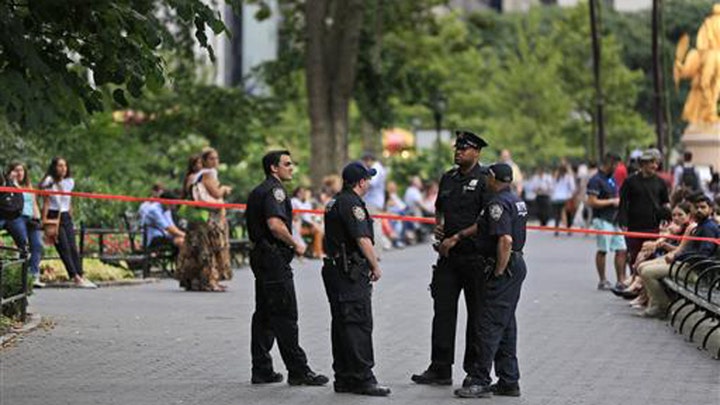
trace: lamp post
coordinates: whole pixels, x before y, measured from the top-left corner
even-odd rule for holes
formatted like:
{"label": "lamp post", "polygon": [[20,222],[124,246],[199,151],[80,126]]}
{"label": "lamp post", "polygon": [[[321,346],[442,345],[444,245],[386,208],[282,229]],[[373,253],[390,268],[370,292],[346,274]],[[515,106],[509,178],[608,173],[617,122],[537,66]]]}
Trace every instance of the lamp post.
{"label": "lamp post", "polygon": [[442,158],[441,139],[442,123],[447,107],[447,101],[444,95],[439,92],[434,92],[431,102],[435,124],[436,134],[436,172],[440,172],[442,165]]}

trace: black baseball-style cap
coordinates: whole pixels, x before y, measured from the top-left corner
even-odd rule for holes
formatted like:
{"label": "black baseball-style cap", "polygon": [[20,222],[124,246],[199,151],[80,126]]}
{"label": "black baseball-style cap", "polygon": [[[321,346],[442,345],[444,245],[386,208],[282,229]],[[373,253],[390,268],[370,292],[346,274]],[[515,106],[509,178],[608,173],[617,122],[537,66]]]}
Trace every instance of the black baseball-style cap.
{"label": "black baseball-style cap", "polygon": [[455,133],[457,137],[456,139],[455,146],[457,148],[471,147],[476,149],[480,149],[488,146],[488,143],[479,136],[471,131],[465,130],[456,130]]}
{"label": "black baseball-style cap", "polygon": [[350,163],[345,166],[342,172],[342,178],[345,183],[356,183],[362,179],[368,179],[376,175],[377,171],[372,168],[367,168],[362,162],[356,161]]}
{"label": "black baseball-style cap", "polygon": [[513,171],[511,166],[507,164],[503,163],[495,163],[488,168],[490,172],[496,180],[505,183],[511,183],[513,180]]}

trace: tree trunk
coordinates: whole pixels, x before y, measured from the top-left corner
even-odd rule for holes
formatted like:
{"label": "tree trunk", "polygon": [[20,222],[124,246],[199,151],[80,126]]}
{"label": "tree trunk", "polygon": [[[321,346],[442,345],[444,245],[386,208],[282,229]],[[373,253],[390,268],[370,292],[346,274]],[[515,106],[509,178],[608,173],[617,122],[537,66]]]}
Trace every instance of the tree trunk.
{"label": "tree trunk", "polygon": [[364,1],[360,0],[307,0],[305,7],[307,38],[306,75],[308,95],[309,117],[311,121],[311,159],[310,172],[314,187],[319,185],[323,176],[340,172],[348,157],[348,108],[354,85],[360,32],[362,26]]}

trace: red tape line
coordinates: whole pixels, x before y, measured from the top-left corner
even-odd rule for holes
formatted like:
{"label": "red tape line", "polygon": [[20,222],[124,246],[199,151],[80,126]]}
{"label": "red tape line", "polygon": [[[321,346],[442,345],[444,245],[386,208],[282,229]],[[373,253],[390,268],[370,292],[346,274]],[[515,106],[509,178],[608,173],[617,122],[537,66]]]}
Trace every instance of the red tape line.
{"label": "red tape line", "polygon": [[[29,193],[46,196],[53,195],[59,195],[86,198],[127,202],[157,202],[168,205],[185,205],[206,208],[225,208],[241,210],[246,210],[246,204],[212,203],[187,200],[167,199],[148,197],[136,197],[98,193],[80,192],[72,192],[9,187],[0,187],[0,192]],[[643,239],[656,239],[661,237],[666,239],[703,241],[712,242],[720,245],[720,239],[708,238],[691,236],[659,234],[639,232],[619,231],[604,231],[581,228],[559,228],[528,225],[527,229],[531,230],[588,234],[599,235],[617,235]],[[374,214],[373,218],[410,222],[416,222],[430,224],[435,224],[435,218],[425,217],[404,216],[388,214]],[[325,211],[319,210],[295,209],[294,213],[323,215]]]}

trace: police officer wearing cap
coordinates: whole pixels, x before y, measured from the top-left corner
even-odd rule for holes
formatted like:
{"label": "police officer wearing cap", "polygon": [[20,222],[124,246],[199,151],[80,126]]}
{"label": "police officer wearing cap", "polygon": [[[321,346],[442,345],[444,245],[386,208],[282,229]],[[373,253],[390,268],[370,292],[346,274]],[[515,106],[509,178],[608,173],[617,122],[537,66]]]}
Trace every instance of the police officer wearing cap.
{"label": "police officer wearing cap", "polygon": [[324,261],[322,275],[331,310],[331,335],[333,359],[333,367],[335,374],[334,390],[339,393],[349,393],[373,396],[386,396],[390,394],[390,388],[379,385],[372,371],[374,364],[372,337],[373,323],[371,305],[372,282],[380,280],[381,272],[374,250],[373,222],[361,197],[366,194],[370,185],[370,178],[377,173],[375,169],[369,169],[359,161],[347,165],[342,172],[343,188],[327,205],[324,218],[326,231],[325,240],[328,256]]}
{"label": "police officer wearing cap", "polygon": [[306,354],[298,343],[298,318],[297,303],[292,270],[290,263],[295,254],[300,255],[304,254],[304,247],[295,244],[291,233],[292,207],[282,182],[292,180],[293,164],[289,151],[283,150],[270,152],[263,157],[262,162],[266,177],[265,181],[252,190],[248,200],[246,215],[249,237],[253,245],[250,255],[250,265],[255,277],[255,299],[256,309],[252,319],[251,331],[252,383],[257,384],[282,382],[283,375],[274,371],[270,351],[276,339],[283,360],[288,371],[288,384],[293,385],[324,385],[329,381],[326,376],[314,373],[308,366]]}
{"label": "police officer wearing cap", "polygon": [[466,329],[466,343],[463,367],[468,373],[471,365],[475,363],[473,325],[473,320],[478,309],[477,300],[478,288],[477,277],[481,258],[478,253],[476,243],[476,220],[487,198],[486,187],[487,171],[479,165],[478,161],[481,149],[489,145],[480,137],[470,131],[457,131],[454,160],[457,166],[444,174],[440,182],[438,196],[436,202],[436,221],[435,238],[442,242],[436,247],[439,253],[438,261],[434,267],[430,289],[434,302],[434,315],[432,324],[431,353],[431,364],[423,373],[412,375],[411,380],[419,384],[451,385],[459,295],[462,290],[468,313]]}
{"label": "police officer wearing cap", "polygon": [[[522,254],[526,238],[527,209],[525,203],[510,190],[513,178],[511,165],[499,163],[489,167],[488,188],[495,193],[480,214],[477,224],[479,248],[484,260],[483,267],[485,276],[479,302],[482,310],[477,313],[474,341],[477,346],[477,356],[469,374],[470,383],[454,391],[457,396],[465,398],[482,398],[494,395],[509,396],[520,396],[520,389],[518,384],[519,373],[516,351],[517,334],[515,312],[520,295],[521,287],[526,274],[526,267]],[[490,373],[494,364],[497,383],[492,385]]]}

